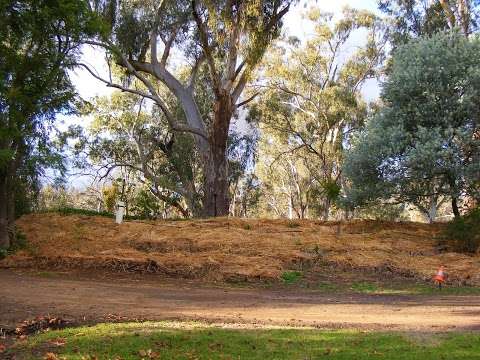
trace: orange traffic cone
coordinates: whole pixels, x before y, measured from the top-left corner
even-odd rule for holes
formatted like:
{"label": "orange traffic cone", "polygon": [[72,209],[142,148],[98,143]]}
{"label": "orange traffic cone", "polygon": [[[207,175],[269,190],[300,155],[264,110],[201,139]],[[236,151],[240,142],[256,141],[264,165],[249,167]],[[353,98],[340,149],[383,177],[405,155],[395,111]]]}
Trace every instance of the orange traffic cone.
{"label": "orange traffic cone", "polygon": [[438,286],[441,291],[442,285],[445,281],[445,276],[444,265],[440,266],[435,276],[434,275],[434,280],[438,285]]}

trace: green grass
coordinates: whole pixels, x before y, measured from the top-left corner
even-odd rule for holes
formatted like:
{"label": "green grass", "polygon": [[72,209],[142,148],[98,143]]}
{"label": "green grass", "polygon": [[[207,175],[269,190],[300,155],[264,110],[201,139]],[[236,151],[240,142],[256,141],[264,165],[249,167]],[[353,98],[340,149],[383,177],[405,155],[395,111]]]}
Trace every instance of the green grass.
{"label": "green grass", "polygon": [[367,282],[356,282],[351,285],[351,289],[355,291],[355,292],[364,293],[377,293],[379,289],[378,288],[375,284]]}
{"label": "green grass", "polygon": [[286,271],[282,273],[281,278],[285,284],[292,284],[296,283],[303,277],[303,273],[299,271]]}
{"label": "green grass", "polygon": [[460,287],[452,286],[444,286],[441,291],[433,284],[392,284],[388,285],[382,284],[378,284],[371,282],[367,282],[355,282],[350,285],[350,289],[357,293],[372,294],[384,294],[399,295],[403,294],[408,295],[471,295],[480,294],[480,287],[472,287],[464,286]]}
{"label": "green grass", "polygon": [[400,359],[409,360],[450,359],[480,359],[480,333],[421,334],[421,336],[396,333],[382,333],[340,330],[333,331],[302,329],[239,330],[225,329],[194,323],[147,322],[145,323],[103,324],[90,327],[71,328],[59,331],[51,331],[31,337],[8,351],[15,354],[20,358],[33,359],[42,359],[47,352],[52,352],[61,358],[76,360],[87,359],[186,359],[313,359]]}

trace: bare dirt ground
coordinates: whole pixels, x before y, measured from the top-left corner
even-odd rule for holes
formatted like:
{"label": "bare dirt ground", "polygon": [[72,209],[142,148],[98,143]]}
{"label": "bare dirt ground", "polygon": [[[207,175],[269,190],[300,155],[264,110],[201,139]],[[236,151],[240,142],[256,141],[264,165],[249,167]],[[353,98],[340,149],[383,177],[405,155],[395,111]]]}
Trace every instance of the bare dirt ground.
{"label": "bare dirt ground", "polygon": [[120,277],[92,278],[65,273],[56,273],[47,277],[10,270],[0,270],[0,327],[11,328],[20,321],[42,315],[59,316],[74,323],[111,321],[180,319],[185,320],[199,320],[208,322],[236,324],[240,327],[289,326],[329,328],[351,328],[381,330],[423,331],[480,330],[480,296],[410,295],[373,295],[326,293],[300,289],[250,289],[215,287],[187,281],[149,278],[140,280],[130,277]]}

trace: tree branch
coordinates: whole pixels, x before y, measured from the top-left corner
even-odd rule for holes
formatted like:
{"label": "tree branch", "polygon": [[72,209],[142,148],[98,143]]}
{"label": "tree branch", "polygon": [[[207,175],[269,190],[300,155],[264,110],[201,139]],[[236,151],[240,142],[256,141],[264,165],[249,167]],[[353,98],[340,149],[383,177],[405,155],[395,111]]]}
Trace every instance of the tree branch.
{"label": "tree branch", "polygon": [[255,99],[260,93],[261,92],[258,92],[254,94],[249,98],[243,101],[236,105],[237,108],[239,108],[247,104]]}
{"label": "tree branch", "polygon": [[208,30],[205,24],[201,19],[198,11],[197,0],[192,0],[192,8],[193,16],[198,28],[201,45],[207,61],[214,86],[214,90],[216,97],[220,96],[220,86],[221,86],[213,55],[212,56],[211,48],[208,41]]}

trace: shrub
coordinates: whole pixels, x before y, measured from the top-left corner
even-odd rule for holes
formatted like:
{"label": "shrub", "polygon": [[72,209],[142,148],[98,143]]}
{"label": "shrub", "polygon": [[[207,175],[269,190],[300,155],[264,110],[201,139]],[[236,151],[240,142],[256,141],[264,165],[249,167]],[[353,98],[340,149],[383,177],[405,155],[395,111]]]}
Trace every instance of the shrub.
{"label": "shrub", "polygon": [[252,230],[252,225],[248,223],[244,223],[242,226],[244,230]]}
{"label": "shrub", "polygon": [[302,272],[298,271],[286,271],[282,273],[281,277],[284,283],[288,284],[292,284],[295,283],[301,279],[303,275]]}
{"label": "shrub", "polygon": [[[52,212],[57,213],[64,216],[73,215],[98,216],[108,217],[112,218],[116,215],[107,211],[100,211],[100,212],[93,210],[77,208],[69,207],[61,207],[63,208],[54,209],[43,211],[48,213]],[[148,218],[141,215],[126,215],[122,218],[126,221],[129,220],[148,220]]]}
{"label": "shrub", "polygon": [[480,247],[480,208],[476,208],[465,215],[455,219],[448,224],[445,231],[446,238],[454,242],[455,251],[473,253],[477,252]]}
{"label": "shrub", "polygon": [[16,230],[15,238],[13,238],[9,248],[7,249],[0,248],[0,260],[8,256],[9,255],[14,253],[19,250],[24,249],[27,247],[27,241],[25,235],[18,230]]}
{"label": "shrub", "polygon": [[288,228],[296,228],[300,226],[301,225],[297,222],[292,220],[289,220],[286,225],[287,225]]}

